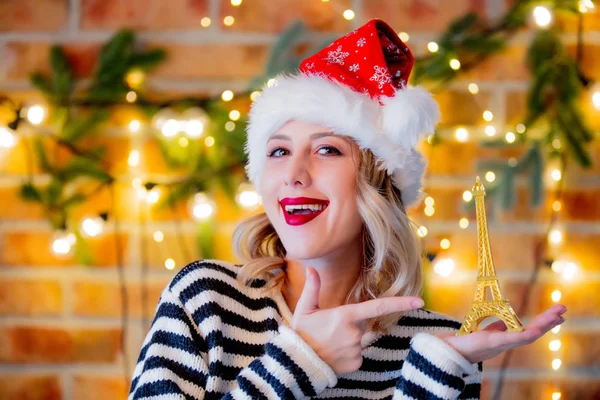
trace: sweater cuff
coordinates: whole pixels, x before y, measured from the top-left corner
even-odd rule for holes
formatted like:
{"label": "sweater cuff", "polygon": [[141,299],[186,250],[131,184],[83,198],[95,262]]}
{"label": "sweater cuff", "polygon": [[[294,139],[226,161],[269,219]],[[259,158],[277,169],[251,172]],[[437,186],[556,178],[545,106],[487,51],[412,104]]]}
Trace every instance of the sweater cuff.
{"label": "sweater cuff", "polygon": [[334,387],[337,383],[337,376],[331,367],[321,359],[310,345],[308,345],[300,335],[291,328],[282,324],[279,327],[279,335],[273,341],[274,344],[278,344],[285,349],[293,348],[293,354],[289,354],[299,366],[305,371],[317,394],[329,387]]}
{"label": "sweater cuff", "polygon": [[416,351],[427,360],[443,371],[454,376],[461,377],[473,374],[478,372],[478,368],[477,363],[473,364],[468,361],[464,356],[442,339],[434,335],[424,332],[420,332],[415,335],[411,341],[411,348]]}

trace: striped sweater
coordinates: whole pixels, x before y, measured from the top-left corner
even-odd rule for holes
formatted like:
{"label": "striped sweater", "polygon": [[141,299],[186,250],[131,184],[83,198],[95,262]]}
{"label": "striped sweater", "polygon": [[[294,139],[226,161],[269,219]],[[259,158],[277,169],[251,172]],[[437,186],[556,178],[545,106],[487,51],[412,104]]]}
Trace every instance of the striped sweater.
{"label": "striped sweater", "polygon": [[292,315],[280,292],[275,297],[267,297],[258,290],[266,281],[257,279],[248,287],[234,279],[240,266],[212,260],[193,262],[181,270],[162,292],[151,327],[143,343],[132,380],[129,399],[292,399],[319,398],[342,399],[478,399],[482,375],[481,364],[472,364],[434,334],[438,332],[456,331],[461,324],[445,316],[424,310],[416,310],[406,313],[388,334],[366,333],[361,341],[363,361],[359,370],[338,376],[289,325]]}

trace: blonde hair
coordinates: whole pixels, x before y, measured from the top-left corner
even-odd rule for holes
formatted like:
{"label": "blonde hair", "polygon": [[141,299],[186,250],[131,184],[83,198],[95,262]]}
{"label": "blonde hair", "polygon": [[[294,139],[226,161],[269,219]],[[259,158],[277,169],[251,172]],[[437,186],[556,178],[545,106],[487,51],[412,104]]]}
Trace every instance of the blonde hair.
{"label": "blonde hair", "polygon": [[[360,150],[360,161],[357,176],[357,196],[358,210],[363,222],[362,241],[364,252],[363,264],[357,281],[346,297],[345,304],[358,303],[377,298],[393,296],[413,296],[421,293],[423,279],[420,241],[402,203],[400,190],[396,188],[387,172],[378,168],[378,162],[370,150]],[[233,235],[234,253],[244,263],[237,276],[238,280],[247,285],[254,279],[263,279],[267,282],[262,289],[269,294],[276,290],[281,290],[286,278],[284,271],[286,250],[264,211],[241,222],[236,228]],[[402,313],[397,313],[369,320],[367,324],[368,330],[386,333],[389,326],[397,323]]]}

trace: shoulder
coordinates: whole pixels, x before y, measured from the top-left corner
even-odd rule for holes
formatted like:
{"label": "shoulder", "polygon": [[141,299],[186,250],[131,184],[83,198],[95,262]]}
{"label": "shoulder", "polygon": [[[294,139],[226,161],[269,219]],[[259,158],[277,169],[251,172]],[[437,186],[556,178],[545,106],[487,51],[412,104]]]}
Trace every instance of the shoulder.
{"label": "shoulder", "polygon": [[434,332],[451,331],[457,331],[461,328],[462,323],[456,319],[447,315],[425,309],[418,309],[406,312],[399,320],[397,324],[399,328],[410,330]]}

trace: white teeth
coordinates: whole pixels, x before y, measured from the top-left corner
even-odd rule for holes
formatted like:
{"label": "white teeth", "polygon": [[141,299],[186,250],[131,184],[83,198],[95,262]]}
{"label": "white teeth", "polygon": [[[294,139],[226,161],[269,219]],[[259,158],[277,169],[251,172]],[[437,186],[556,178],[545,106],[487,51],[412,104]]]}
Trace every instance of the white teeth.
{"label": "white teeth", "polygon": [[325,205],[321,204],[304,204],[302,205],[286,205],[285,208],[286,211],[290,212],[294,210],[301,209],[309,209],[313,211],[319,211],[325,208]]}

